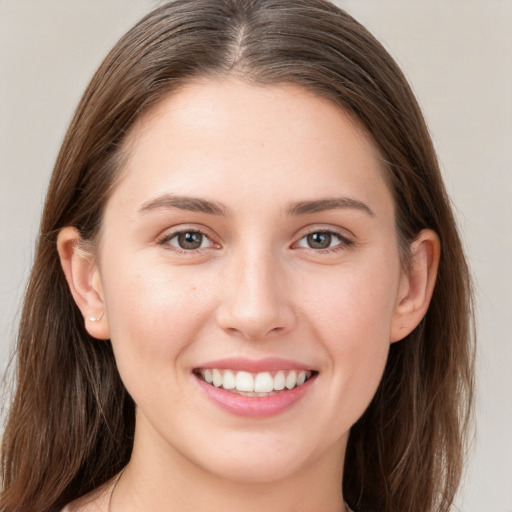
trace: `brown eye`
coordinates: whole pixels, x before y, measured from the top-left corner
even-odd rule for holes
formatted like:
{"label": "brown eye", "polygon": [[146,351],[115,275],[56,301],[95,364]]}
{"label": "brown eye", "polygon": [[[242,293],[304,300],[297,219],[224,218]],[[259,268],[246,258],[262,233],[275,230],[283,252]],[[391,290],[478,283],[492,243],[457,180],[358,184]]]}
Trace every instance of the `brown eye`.
{"label": "brown eye", "polygon": [[177,238],[178,244],[182,249],[192,250],[200,248],[202,244],[203,236],[200,232],[184,232],[178,234]]}
{"label": "brown eye", "polygon": [[182,250],[185,251],[193,251],[195,250],[213,246],[213,244],[207,236],[198,231],[182,231],[172,235],[162,242],[164,243]]}
{"label": "brown eye", "polygon": [[308,247],[315,249],[325,249],[330,247],[332,242],[332,234],[328,232],[317,232],[309,234],[306,238]]}
{"label": "brown eye", "polygon": [[304,236],[294,244],[294,247],[299,248],[303,248],[318,251],[318,254],[323,254],[329,252],[333,252],[344,250],[353,245],[353,241],[350,239],[334,231],[325,230],[327,231],[314,231]]}

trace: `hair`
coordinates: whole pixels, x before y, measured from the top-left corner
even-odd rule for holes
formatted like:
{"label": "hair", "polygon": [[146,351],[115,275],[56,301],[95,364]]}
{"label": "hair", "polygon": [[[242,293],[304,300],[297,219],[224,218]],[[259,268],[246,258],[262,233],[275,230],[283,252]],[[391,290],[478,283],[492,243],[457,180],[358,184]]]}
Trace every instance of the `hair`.
{"label": "hair", "polygon": [[139,117],[185,83],[195,79],[234,76],[253,84],[295,84],[333,102],[358,121],[379,149],[395,204],[397,240],[405,263],[409,245],[425,227],[439,235],[442,248],[438,276],[429,310],[417,328],[401,342],[392,344],[383,378],[371,404],[351,430],[345,460],[343,491],[347,503],[359,512],[448,511],[459,484],[466,450],[473,389],[474,337],[470,275],[433,146],[419,107],[402,72],[380,43],[350,15],[324,0],[178,0],[158,7],[121,38],[100,66],[79,103],[60,150],[48,190],[34,262],[24,302],[17,343],[14,392],[3,440],[0,509],[6,512],[36,511],[52,512],[109,480],[128,463],[132,449],[135,423],[135,406],[119,378],[110,342],[89,337],[63,275],[56,247],[57,234],[64,226],[76,226],[83,240],[93,243],[98,234],[104,209],[126,157],[123,143]]}

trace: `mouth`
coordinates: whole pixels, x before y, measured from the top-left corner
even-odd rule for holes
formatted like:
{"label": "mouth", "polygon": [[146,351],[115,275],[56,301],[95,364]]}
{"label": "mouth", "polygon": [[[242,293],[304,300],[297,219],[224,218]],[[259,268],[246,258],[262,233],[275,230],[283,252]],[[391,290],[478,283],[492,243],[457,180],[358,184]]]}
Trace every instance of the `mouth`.
{"label": "mouth", "polygon": [[198,368],[193,371],[196,377],[215,388],[219,388],[234,394],[250,397],[267,397],[287,392],[300,387],[319,373],[313,370],[289,370],[285,369],[279,370],[258,372],[256,373],[245,371],[231,369],[213,368]]}

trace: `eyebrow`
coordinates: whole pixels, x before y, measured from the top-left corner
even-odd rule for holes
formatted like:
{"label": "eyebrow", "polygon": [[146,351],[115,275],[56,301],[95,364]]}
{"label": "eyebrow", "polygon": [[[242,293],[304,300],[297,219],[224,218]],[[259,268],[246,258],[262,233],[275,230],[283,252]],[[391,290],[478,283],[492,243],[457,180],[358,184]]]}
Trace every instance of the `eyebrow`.
{"label": "eyebrow", "polygon": [[[220,203],[196,197],[170,194],[164,194],[144,203],[139,210],[142,214],[156,209],[165,208],[176,208],[184,210],[214,215],[227,216],[231,215],[229,209]],[[314,200],[294,202],[288,209],[287,214],[292,216],[297,215],[302,215],[346,208],[351,209],[357,209],[366,213],[370,216],[375,216],[374,212],[364,203],[351,197],[339,197]]]}
{"label": "eyebrow", "polygon": [[188,211],[204,213],[214,215],[228,216],[230,213],[228,209],[223,205],[214,201],[210,201],[202,198],[187,196],[183,196],[171,194],[164,194],[148,201],[142,205],[139,211],[143,213],[149,212],[156,209],[165,208],[176,208]]}
{"label": "eyebrow", "polygon": [[343,209],[347,208],[360,210],[368,214],[369,216],[374,217],[375,215],[368,205],[356,199],[348,197],[339,197],[335,198],[331,198],[307,201],[302,201],[292,204],[288,210],[288,215],[301,215],[321,212],[339,209]]}

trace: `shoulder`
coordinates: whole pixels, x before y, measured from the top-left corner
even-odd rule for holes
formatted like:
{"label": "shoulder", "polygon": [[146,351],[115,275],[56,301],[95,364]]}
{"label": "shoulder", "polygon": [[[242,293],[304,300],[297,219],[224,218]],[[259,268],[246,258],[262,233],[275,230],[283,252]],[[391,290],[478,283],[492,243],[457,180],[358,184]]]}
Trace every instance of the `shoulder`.
{"label": "shoulder", "polygon": [[108,482],[108,483],[70,503],[61,510],[61,512],[108,512],[109,501],[112,489],[112,482]]}

